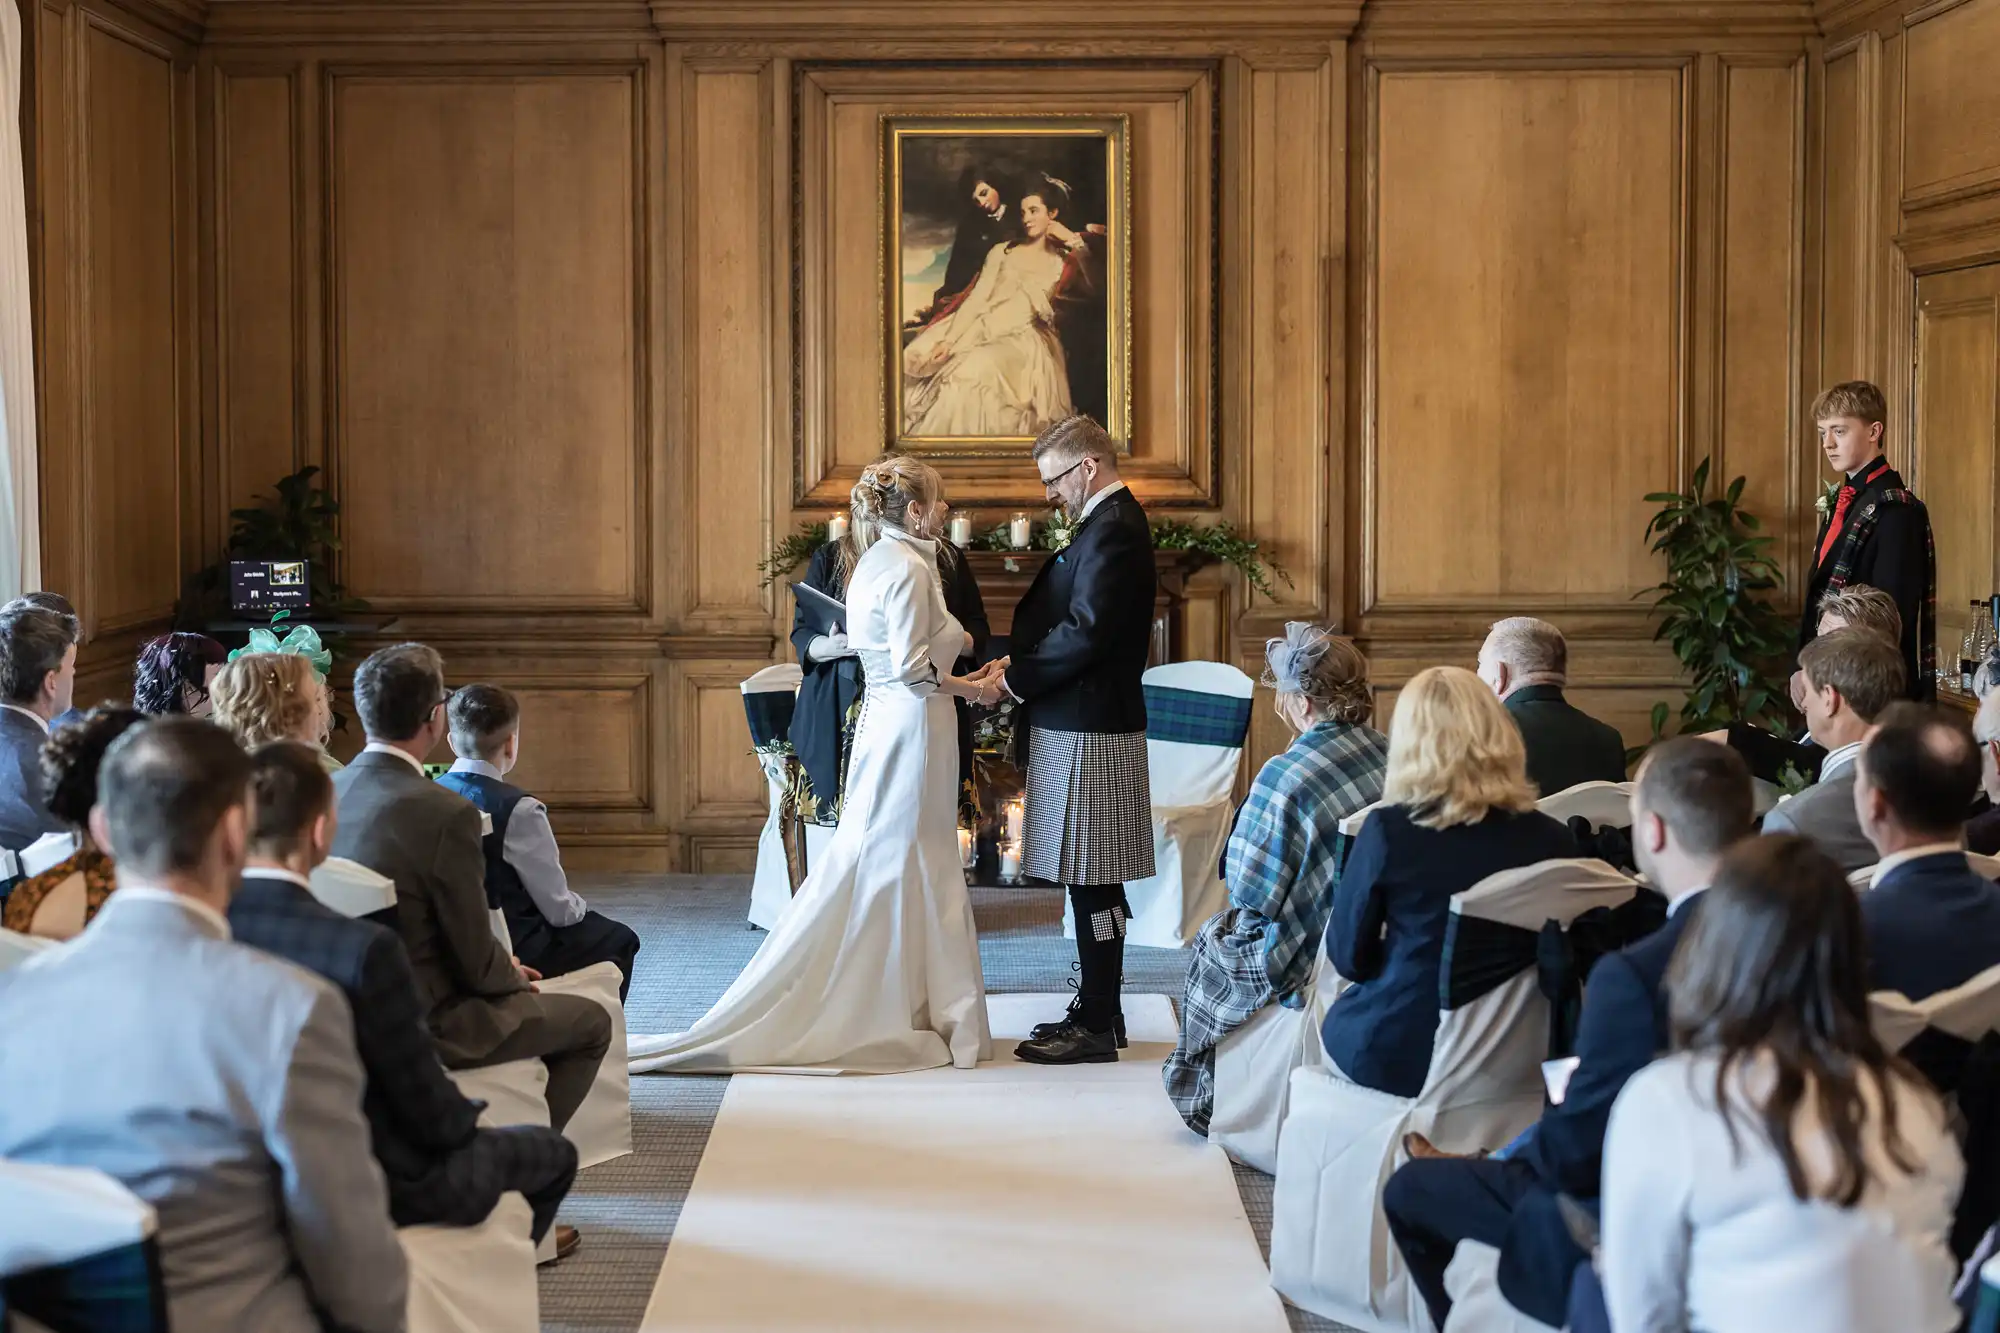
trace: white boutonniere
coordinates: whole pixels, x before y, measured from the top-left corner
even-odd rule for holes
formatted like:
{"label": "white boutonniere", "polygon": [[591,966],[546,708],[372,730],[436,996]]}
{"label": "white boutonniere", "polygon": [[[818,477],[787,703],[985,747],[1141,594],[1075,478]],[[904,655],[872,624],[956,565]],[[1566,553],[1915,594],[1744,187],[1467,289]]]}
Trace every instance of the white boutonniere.
{"label": "white boutonniere", "polygon": [[1041,537],[1041,545],[1049,551],[1058,552],[1065,550],[1070,545],[1079,522],[1069,516],[1065,510],[1058,508],[1053,511],[1043,527]]}
{"label": "white boutonniere", "polygon": [[1839,482],[1825,482],[1822,494],[1815,500],[1815,508],[1822,521],[1829,519],[1834,511],[1840,487]]}

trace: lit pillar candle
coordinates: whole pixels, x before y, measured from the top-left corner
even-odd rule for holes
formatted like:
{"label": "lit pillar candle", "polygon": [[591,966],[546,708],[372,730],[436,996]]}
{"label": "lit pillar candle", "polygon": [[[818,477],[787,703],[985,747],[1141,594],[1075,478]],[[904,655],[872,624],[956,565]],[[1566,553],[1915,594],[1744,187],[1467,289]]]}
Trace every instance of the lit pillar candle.
{"label": "lit pillar candle", "polygon": [[1018,851],[1024,839],[1024,797],[1017,796],[1009,799],[1006,806],[1006,840]]}
{"label": "lit pillar candle", "polygon": [[962,515],[956,515],[951,518],[949,525],[949,537],[952,543],[961,547],[969,546],[972,536],[972,523],[969,517]]}
{"label": "lit pillar candle", "polygon": [[1016,514],[1011,520],[1009,526],[1010,545],[1016,549],[1028,549],[1031,539],[1031,527],[1029,517],[1025,514]]}
{"label": "lit pillar candle", "polygon": [[972,830],[961,826],[957,831],[962,866],[970,866],[974,860],[974,834]]}
{"label": "lit pillar candle", "polygon": [[829,519],[827,527],[828,535],[828,541],[839,541],[845,537],[849,529],[849,519],[844,515],[836,514]]}
{"label": "lit pillar candle", "polygon": [[1018,844],[1010,841],[1000,847],[1000,873],[1003,880],[1014,881],[1020,879],[1021,865]]}

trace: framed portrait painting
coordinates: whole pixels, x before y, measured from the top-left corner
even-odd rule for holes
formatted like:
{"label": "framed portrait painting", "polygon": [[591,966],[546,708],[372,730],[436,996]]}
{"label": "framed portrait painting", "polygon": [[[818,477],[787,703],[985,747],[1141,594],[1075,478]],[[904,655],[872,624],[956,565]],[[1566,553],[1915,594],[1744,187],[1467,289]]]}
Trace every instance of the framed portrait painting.
{"label": "framed portrait painting", "polygon": [[1019,455],[1047,425],[1077,412],[1100,420],[1122,451],[1130,448],[1130,239],[1127,118],[1123,116],[883,115],[884,420],[889,447],[924,453],[967,456]]}

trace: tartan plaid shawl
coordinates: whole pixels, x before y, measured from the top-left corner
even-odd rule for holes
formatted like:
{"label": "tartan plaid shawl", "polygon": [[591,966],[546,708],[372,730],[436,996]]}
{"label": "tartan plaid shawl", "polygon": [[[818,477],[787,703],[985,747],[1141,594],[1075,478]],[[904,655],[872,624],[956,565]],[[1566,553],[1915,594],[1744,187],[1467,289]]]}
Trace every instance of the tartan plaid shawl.
{"label": "tartan plaid shawl", "polygon": [[1262,767],[1238,816],[1223,858],[1231,905],[1206,922],[1192,942],[1178,1047],[1162,1068],[1165,1090],[1192,1130],[1206,1134],[1213,1105],[1214,1047],[1224,1037],[1273,1001],[1297,1009],[1311,976],[1338,881],[1337,841],[1339,820],[1381,799],[1388,739],[1369,726],[1323,721]]}
{"label": "tartan plaid shawl", "polygon": [[[1891,488],[1883,491],[1848,522],[1834,549],[1832,566],[1824,589],[1829,592],[1844,588],[1852,580],[1854,563],[1873,533],[1883,505],[1915,505],[1920,502],[1907,489]],[[1926,582],[1924,598],[1920,607],[1917,639],[1918,669],[1921,680],[1935,680],[1937,662],[1936,617],[1937,582],[1935,544],[1930,524],[1923,523],[1926,547]],[[1905,682],[1914,690],[1916,682]]]}

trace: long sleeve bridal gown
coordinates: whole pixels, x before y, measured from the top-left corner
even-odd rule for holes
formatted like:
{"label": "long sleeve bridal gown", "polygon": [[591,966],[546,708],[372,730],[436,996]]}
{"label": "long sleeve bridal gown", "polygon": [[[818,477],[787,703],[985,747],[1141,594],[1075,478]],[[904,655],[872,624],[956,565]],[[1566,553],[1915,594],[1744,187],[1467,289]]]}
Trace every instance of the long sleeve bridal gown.
{"label": "long sleeve bridal gown", "polygon": [[957,843],[957,735],[952,700],[935,687],[960,654],[964,630],[944,607],[932,542],[889,529],[855,564],[847,589],[848,634],[866,681],[837,830],[785,913],[747,967],[713,1008],[687,1032],[663,1037],[631,1037],[627,1047],[633,1072],[760,1071],[894,1073],[944,1066],[970,1067],[992,1054],[977,936]]}

